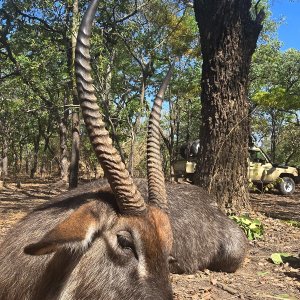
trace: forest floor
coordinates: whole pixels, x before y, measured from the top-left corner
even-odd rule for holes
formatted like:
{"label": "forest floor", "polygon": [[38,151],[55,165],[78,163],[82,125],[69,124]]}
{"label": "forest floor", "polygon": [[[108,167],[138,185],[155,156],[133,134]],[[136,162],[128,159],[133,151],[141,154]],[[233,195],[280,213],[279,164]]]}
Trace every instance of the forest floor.
{"label": "forest floor", "polygon": [[[300,225],[300,185],[298,185],[295,194],[291,196],[281,196],[275,192],[267,193],[251,193],[251,204],[255,211],[255,215],[264,225],[264,237],[251,243],[250,250],[243,267],[233,274],[214,272],[207,270],[191,275],[172,275],[172,281],[175,300],[192,299],[213,299],[217,300],[238,299],[287,299],[294,300],[300,298],[300,228],[289,224],[286,220],[294,220],[296,225]],[[9,183],[0,192],[0,241],[9,228],[33,208],[47,201],[55,195],[59,194],[64,188],[58,184],[38,180],[24,183],[18,187],[13,183]],[[284,253],[291,254],[282,265],[275,265],[270,259],[271,253]]]}

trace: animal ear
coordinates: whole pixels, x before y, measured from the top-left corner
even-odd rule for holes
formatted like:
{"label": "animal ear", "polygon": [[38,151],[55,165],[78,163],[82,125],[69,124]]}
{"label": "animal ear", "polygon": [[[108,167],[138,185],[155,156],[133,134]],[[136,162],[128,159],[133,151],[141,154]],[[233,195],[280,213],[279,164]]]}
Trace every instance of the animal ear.
{"label": "animal ear", "polygon": [[76,210],[64,220],[46,234],[44,236],[41,240],[36,243],[30,244],[24,248],[24,253],[31,255],[42,255],[51,253],[57,251],[61,247],[67,245],[75,248],[80,248],[82,249],[88,246],[98,228],[98,220],[89,203],[82,206]]}

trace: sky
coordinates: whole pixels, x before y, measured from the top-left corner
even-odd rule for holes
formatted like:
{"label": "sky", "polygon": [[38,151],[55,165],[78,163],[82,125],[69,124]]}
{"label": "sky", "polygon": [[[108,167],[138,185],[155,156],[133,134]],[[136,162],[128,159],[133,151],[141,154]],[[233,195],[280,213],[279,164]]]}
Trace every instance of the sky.
{"label": "sky", "polygon": [[276,20],[284,16],[285,20],[284,22],[279,28],[279,33],[278,31],[279,40],[283,42],[282,50],[285,50],[289,48],[294,48],[300,51],[300,0],[296,0],[292,1],[288,0],[272,0],[271,3],[272,18]]}

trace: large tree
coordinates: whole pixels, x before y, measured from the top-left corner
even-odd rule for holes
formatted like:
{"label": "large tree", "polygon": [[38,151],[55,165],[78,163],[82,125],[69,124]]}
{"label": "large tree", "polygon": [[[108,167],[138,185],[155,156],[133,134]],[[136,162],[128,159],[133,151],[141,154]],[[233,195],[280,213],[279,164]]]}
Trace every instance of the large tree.
{"label": "large tree", "polygon": [[247,154],[249,130],[247,88],[251,57],[256,47],[257,40],[262,27],[261,23],[264,17],[263,9],[258,12],[259,3],[253,6],[250,0],[194,0],[194,6],[195,14],[199,29],[202,57],[203,61],[201,86],[202,118],[200,133],[201,144],[195,179],[197,183],[216,195],[219,206],[228,211],[238,211],[248,207],[247,164]]}

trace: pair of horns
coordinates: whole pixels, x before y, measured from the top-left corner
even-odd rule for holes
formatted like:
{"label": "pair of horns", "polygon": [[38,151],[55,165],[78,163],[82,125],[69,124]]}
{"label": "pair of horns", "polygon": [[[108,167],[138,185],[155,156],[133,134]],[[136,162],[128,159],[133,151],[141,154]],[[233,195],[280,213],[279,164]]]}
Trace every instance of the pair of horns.
{"label": "pair of horns", "polygon": [[[93,20],[94,20],[99,0],[92,0],[81,22],[78,33],[77,39],[75,61],[75,68],[77,87],[79,98],[83,116],[91,142],[98,160],[116,197],[118,206],[121,213],[130,214],[140,214],[146,211],[147,206],[120,157],[116,149],[113,147],[111,139],[100,114],[92,78],[91,76],[90,53],[90,39]],[[162,101],[163,96],[171,77],[172,67],[163,82],[156,97],[149,121],[147,145],[147,165],[149,192],[149,200],[162,208],[167,208],[167,199],[165,189],[164,175],[163,175],[160,156],[159,137],[159,124]]]}

